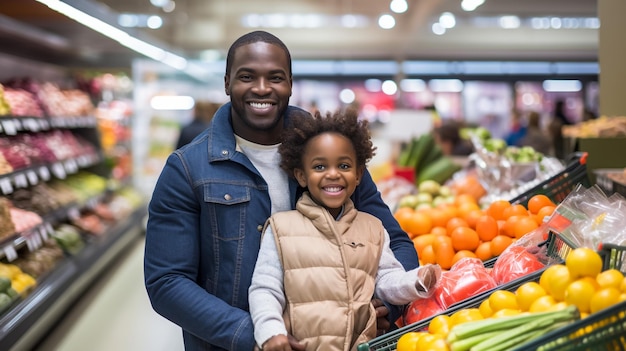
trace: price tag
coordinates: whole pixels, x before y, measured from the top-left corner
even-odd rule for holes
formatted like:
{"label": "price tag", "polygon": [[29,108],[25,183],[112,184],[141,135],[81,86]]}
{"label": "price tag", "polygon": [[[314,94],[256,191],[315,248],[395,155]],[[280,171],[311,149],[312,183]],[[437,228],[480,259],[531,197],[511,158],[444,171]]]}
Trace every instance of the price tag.
{"label": "price tag", "polygon": [[[43,241],[47,241],[49,238],[48,232],[46,226],[42,225],[43,226],[39,226],[38,231],[39,229],[39,234],[41,238]],[[48,223],[47,225],[49,225]]]}
{"label": "price tag", "polygon": [[60,179],[65,179],[67,175],[66,176],[65,168],[64,168],[62,163],[54,163],[51,168],[52,168],[52,174],[56,177]]}
{"label": "price tag", "polygon": [[2,123],[1,123],[4,130],[5,134],[10,135],[16,135],[17,133],[17,129],[13,121],[14,120],[2,120]]}
{"label": "price tag", "polygon": [[54,230],[51,224],[52,223],[46,222],[44,225],[46,231],[48,235],[53,235],[55,231]]}
{"label": "price tag", "polygon": [[9,194],[13,192],[13,187],[9,178],[7,177],[3,177],[5,178],[0,178],[0,189],[2,189],[3,194]]}
{"label": "price tag", "polygon": [[28,179],[29,183],[33,186],[38,184],[39,179],[37,176],[36,172],[32,170],[30,170],[26,172],[26,176]]}
{"label": "price tag", "polygon": [[32,231],[24,235],[28,249],[32,252],[35,251],[40,248],[43,244],[43,243],[38,231]]}
{"label": "price tag", "polygon": [[6,258],[9,262],[13,261],[18,258],[18,256],[14,246],[11,243],[3,248],[3,251]]}
{"label": "price tag", "polygon": [[29,186],[27,178],[25,174],[23,173],[19,173],[15,175],[13,179],[15,186],[19,188],[26,188]]}
{"label": "price tag", "polygon": [[65,168],[67,174],[73,174],[77,172],[78,171],[78,167],[76,161],[73,159],[68,159],[70,160],[66,160],[64,164]]}
{"label": "price tag", "polygon": [[40,177],[42,181],[46,182],[46,181],[50,180],[50,170],[45,166],[43,166],[38,169],[39,177]]}

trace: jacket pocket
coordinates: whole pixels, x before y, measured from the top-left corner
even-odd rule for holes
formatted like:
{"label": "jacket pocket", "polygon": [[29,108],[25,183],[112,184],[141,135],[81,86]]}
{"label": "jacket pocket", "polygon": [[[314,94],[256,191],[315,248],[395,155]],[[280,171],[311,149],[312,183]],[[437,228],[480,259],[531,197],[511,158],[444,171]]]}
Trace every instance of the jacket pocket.
{"label": "jacket pocket", "polygon": [[226,183],[209,183],[204,185],[204,190],[203,198],[206,206],[208,217],[204,220],[210,220],[209,226],[212,228],[211,232],[220,239],[230,240],[234,240],[243,238],[245,234],[246,222],[246,213],[251,197],[251,191],[250,187],[238,184],[237,185]]}

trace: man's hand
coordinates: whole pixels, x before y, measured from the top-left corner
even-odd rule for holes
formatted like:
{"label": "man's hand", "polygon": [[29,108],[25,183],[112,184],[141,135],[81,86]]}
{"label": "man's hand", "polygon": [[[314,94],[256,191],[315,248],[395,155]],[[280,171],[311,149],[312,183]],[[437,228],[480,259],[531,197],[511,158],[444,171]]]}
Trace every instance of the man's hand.
{"label": "man's hand", "polygon": [[288,335],[289,344],[290,344],[292,350],[295,351],[305,351],[306,349],[305,345],[302,344],[296,339],[291,335]]}
{"label": "man's hand", "polygon": [[377,336],[380,336],[386,333],[390,329],[391,325],[387,317],[389,313],[388,308],[384,304],[382,300],[378,299],[372,299],[372,303],[375,308],[376,312],[377,322]]}

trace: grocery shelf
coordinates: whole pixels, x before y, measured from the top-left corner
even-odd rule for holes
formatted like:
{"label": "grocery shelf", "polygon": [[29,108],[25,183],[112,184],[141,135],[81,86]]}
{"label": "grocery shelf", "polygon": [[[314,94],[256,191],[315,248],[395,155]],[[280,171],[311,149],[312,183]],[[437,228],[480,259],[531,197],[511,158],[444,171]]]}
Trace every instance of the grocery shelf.
{"label": "grocery shelf", "polygon": [[0,343],[2,350],[21,350],[30,349],[41,337],[45,335],[62,315],[112,261],[126,249],[130,246],[129,244],[143,233],[143,220],[147,213],[147,206],[140,206],[125,219],[112,226],[103,236],[93,238],[77,255],[68,257],[57,264],[54,269],[38,281],[37,287],[33,291],[0,317]]}

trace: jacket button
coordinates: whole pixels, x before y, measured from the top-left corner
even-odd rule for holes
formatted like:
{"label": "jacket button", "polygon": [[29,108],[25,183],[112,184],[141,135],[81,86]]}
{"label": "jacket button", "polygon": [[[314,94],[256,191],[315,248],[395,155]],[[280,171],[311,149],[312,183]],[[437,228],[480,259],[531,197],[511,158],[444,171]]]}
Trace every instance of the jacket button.
{"label": "jacket button", "polygon": [[258,231],[261,232],[262,232],[263,228],[263,225],[258,225],[257,228]]}
{"label": "jacket button", "polygon": [[227,201],[232,199],[232,196],[229,194],[225,194],[224,197],[225,201],[226,199]]}
{"label": "jacket button", "polygon": [[222,149],[221,154],[225,156],[226,155],[228,155],[228,150],[223,150]]}

